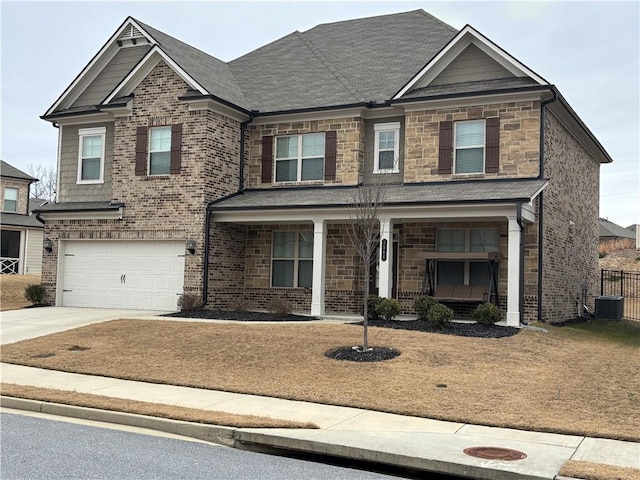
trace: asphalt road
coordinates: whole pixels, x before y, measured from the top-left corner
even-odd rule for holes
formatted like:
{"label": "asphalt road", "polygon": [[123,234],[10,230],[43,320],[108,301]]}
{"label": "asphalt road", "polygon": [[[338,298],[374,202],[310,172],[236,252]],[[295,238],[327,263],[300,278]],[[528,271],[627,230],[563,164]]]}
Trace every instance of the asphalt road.
{"label": "asphalt road", "polygon": [[244,451],[212,444],[104,428],[18,414],[1,413],[0,440],[1,445],[0,476],[3,480],[32,479],[172,479],[209,479],[232,480],[258,479],[262,480],[281,479],[331,479],[366,480],[398,478],[375,473],[289,458]]}

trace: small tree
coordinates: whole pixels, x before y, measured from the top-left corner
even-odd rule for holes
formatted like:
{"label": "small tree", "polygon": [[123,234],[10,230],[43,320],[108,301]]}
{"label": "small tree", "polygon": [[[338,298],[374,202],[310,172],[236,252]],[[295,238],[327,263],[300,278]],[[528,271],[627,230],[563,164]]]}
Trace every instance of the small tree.
{"label": "small tree", "polygon": [[27,169],[27,173],[35,178],[37,178],[39,181],[32,184],[30,188],[30,195],[34,198],[38,198],[50,201],[55,201],[57,186],[57,178],[56,169],[52,166],[28,164]]}
{"label": "small tree", "polygon": [[375,261],[379,236],[380,215],[387,188],[380,175],[372,182],[358,187],[353,196],[351,204],[348,208],[350,221],[347,225],[347,238],[348,246],[354,250],[364,266],[363,307],[363,338],[362,351],[368,350],[369,291],[369,280],[371,268]]}

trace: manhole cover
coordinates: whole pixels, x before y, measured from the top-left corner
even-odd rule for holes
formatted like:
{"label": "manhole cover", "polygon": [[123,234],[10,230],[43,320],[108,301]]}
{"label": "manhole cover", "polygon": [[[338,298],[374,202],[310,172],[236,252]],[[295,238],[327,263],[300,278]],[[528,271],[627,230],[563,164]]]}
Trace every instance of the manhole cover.
{"label": "manhole cover", "polygon": [[497,460],[519,460],[524,459],[528,456],[525,453],[511,449],[496,447],[471,447],[463,450],[464,453],[470,456],[484,459]]}

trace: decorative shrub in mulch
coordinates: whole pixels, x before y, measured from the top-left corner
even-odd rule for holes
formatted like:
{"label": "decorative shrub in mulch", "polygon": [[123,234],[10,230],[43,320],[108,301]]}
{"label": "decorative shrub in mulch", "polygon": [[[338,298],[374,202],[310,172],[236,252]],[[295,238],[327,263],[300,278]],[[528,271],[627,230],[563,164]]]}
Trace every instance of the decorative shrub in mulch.
{"label": "decorative shrub in mulch", "polygon": [[[519,333],[520,329],[514,327],[510,327],[493,325],[485,325],[474,323],[459,323],[453,322],[447,325],[442,328],[438,328],[423,320],[410,320],[406,321],[390,320],[369,320],[368,325],[374,327],[390,328],[453,335],[469,337],[490,338],[500,338],[512,336]],[[353,325],[362,325],[364,322],[357,322]]]}
{"label": "decorative shrub in mulch", "polygon": [[400,355],[400,351],[394,349],[389,347],[372,347],[362,352],[359,347],[346,346],[348,347],[341,347],[325,352],[326,357],[337,360],[345,360],[359,362],[375,362],[389,360]]}

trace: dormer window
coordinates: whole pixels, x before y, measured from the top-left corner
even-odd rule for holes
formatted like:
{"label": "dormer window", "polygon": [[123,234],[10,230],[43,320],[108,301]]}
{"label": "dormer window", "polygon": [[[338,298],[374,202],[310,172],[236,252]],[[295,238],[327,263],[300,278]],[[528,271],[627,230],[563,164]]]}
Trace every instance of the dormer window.
{"label": "dormer window", "polygon": [[400,122],[394,122],[392,123],[383,123],[374,125],[375,138],[374,161],[374,173],[399,173],[399,152]]}

